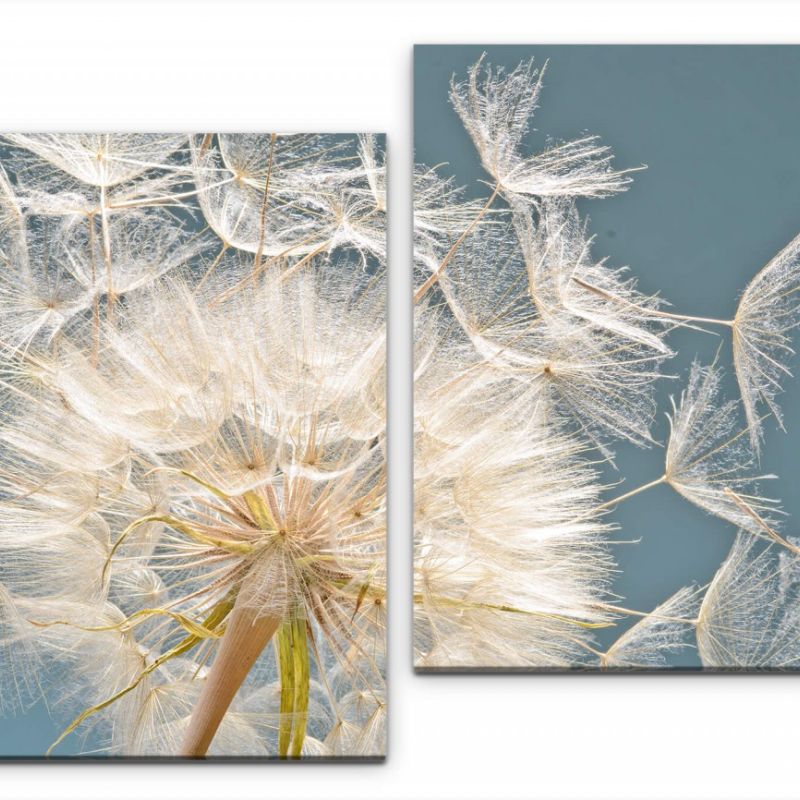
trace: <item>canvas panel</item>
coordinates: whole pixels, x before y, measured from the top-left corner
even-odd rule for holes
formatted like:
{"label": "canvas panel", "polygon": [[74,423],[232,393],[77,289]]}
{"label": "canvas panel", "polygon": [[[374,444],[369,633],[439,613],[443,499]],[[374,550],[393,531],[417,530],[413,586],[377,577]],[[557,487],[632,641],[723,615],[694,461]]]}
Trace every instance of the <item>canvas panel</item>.
{"label": "canvas panel", "polygon": [[798,154],[793,90],[800,72],[800,52],[796,47],[418,46],[415,51],[415,483],[415,666],[422,670],[792,670],[800,656],[795,497],[798,383],[790,374],[800,283]]}
{"label": "canvas panel", "polygon": [[386,237],[383,136],[367,134],[24,134],[4,134],[0,146],[0,360],[3,414],[0,429],[0,703],[14,717],[3,720],[0,756],[381,758],[385,750],[386,525],[385,368]]}

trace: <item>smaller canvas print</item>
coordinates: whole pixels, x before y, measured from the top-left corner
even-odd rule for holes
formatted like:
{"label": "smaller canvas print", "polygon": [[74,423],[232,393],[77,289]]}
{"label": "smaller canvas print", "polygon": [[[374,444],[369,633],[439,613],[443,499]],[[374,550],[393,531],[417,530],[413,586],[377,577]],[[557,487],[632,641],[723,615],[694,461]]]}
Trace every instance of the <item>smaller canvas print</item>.
{"label": "smaller canvas print", "polygon": [[382,758],[385,750],[386,513],[386,203],[383,135],[365,134],[22,134],[0,135],[0,711],[0,757],[153,757]]}
{"label": "smaller canvas print", "polygon": [[794,670],[800,665],[800,501],[794,480],[800,463],[800,382],[792,374],[800,311],[800,158],[796,140],[800,47],[530,46],[418,46],[415,50],[414,302],[415,306],[415,517],[414,658],[418,670]]}

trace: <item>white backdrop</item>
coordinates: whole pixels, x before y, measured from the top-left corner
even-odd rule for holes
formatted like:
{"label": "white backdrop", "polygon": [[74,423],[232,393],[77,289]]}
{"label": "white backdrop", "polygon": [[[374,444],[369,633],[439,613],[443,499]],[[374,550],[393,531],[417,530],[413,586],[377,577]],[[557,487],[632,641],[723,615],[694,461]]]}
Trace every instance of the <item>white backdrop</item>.
{"label": "white backdrop", "polygon": [[391,2],[32,2],[0,4],[0,130],[375,130],[389,133],[391,256],[391,475],[390,754],[385,765],[0,765],[0,794],[6,798],[101,798],[115,800],[154,798],[436,798],[552,797],[557,798],[786,798],[799,796],[797,719],[800,711],[800,679],[790,677],[670,676],[413,676],[410,655],[410,359],[411,89],[412,43],[780,42],[797,33],[798,10],[791,3],[473,2],[462,0]]}

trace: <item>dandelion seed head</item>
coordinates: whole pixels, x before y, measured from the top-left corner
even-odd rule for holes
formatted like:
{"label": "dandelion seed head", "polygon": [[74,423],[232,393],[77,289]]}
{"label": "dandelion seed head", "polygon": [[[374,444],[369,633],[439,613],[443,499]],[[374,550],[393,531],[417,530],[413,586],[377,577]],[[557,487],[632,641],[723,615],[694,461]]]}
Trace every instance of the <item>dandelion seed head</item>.
{"label": "dandelion seed head", "polygon": [[[11,261],[0,282],[0,344],[2,348],[0,450],[0,658],[14,664],[15,697],[58,696],[61,715],[82,712],[66,730],[112,754],[175,755],[190,732],[227,634],[242,617],[277,620],[276,644],[258,652],[208,746],[212,755],[286,755],[280,732],[289,724],[292,752],[323,756],[342,701],[350,692],[383,693],[385,623],[385,213],[384,162],[379,137],[222,135],[206,137],[31,135],[5,137],[13,147],[0,183],[0,256]],[[260,716],[259,688],[306,680],[308,705]],[[355,718],[346,755],[382,753],[386,732],[372,715]],[[305,679],[280,666],[287,629],[306,643]],[[326,675],[339,666],[337,686]]]}

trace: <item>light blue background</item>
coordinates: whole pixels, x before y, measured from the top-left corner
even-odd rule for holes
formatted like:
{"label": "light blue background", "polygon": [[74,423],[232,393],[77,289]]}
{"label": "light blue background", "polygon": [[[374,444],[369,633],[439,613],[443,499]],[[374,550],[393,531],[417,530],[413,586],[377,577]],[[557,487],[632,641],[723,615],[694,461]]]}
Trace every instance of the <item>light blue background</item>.
{"label": "light blue background", "polygon": [[[761,46],[419,46],[415,48],[414,123],[416,161],[431,165],[449,161],[445,169],[476,198],[489,193],[475,149],[447,99],[451,73],[461,78],[485,50],[491,63],[513,69],[522,59],[550,60],[530,142],[541,146],[546,135],[568,140],[588,130],[614,149],[616,167],[649,166],[635,175],[632,189],[617,197],[580,203],[597,238],[593,254],[608,257],[611,266],[629,265],[644,293],[660,292],[681,313],[731,319],[746,282],[800,230],[800,48]],[[622,571],[614,587],[629,608],[649,610],[685,584],[708,582],[732,545],[735,529],[684,501],[665,484],[621,504],[611,518],[622,526],[617,539],[642,539],[638,544],[613,547]],[[781,498],[790,518],[785,531],[799,533],[790,520],[800,518],[796,475],[800,457],[800,379],[789,381],[781,398],[788,435],[768,421],[763,471],[778,473],[780,480],[764,483],[765,492]],[[722,329],[720,338],[682,329],[668,340],[680,352],[664,369],[680,379],[662,382],[658,397],[660,412],[666,411],[670,393],[679,394],[694,355],[709,363],[722,341],[721,361],[729,377],[725,387],[731,397],[738,391],[732,377],[730,334]],[[617,446],[619,474],[607,471],[609,481],[625,475],[626,484],[609,492],[609,498],[657,477],[663,473],[663,450]],[[669,660],[674,667],[699,668],[696,651],[687,649]],[[663,442],[667,432],[666,418],[659,412],[654,434]],[[598,637],[607,646],[622,631],[618,630]]]}

